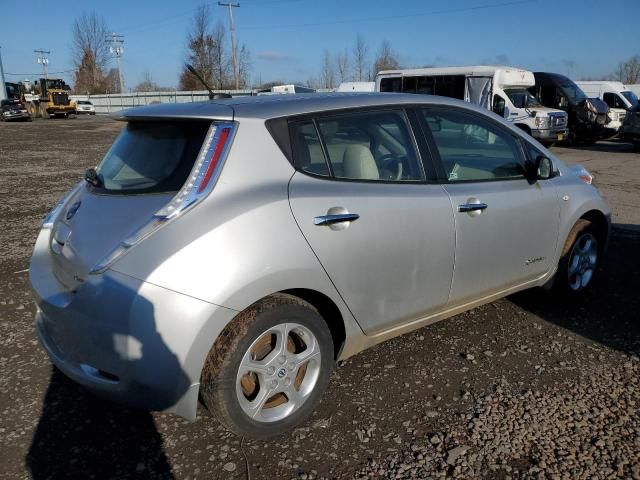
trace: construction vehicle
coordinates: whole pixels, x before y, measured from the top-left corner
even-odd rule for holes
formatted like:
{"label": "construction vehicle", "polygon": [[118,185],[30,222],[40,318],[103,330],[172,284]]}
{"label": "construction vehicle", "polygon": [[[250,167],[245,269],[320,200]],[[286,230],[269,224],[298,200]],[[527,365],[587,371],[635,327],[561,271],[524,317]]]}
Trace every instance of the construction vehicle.
{"label": "construction vehicle", "polygon": [[34,82],[39,89],[39,95],[24,95],[28,101],[27,104],[32,117],[50,118],[53,116],[63,116],[67,118],[71,115],[76,115],[76,106],[75,102],[69,99],[69,95],[70,87],[61,79],[42,78]]}

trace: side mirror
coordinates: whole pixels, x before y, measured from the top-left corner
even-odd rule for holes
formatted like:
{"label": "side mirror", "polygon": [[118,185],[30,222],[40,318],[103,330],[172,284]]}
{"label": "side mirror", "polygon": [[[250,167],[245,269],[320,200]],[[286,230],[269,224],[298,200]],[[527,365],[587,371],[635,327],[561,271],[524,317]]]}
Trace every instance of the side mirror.
{"label": "side mirror", "polygon": [[541,155],[536,158],[535,163],[535,178],[541,180],[545,180],[553,177],[554,175],[553,165],[550,159],[547,157]]}
{"label": "side mirror", "polygon": [[493,108],[493,112],[503,117],[505,116],[505,111],[506,103],[504,99],[498,96],[494,96]]}

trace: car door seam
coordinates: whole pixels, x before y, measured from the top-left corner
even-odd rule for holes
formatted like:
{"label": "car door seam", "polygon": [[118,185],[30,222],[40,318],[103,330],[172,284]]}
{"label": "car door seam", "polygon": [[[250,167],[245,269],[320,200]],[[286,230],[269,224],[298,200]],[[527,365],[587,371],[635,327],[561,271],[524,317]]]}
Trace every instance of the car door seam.
{"label": "car door seam", "polygon": [[291,199],[291,183],[294,177],[299,172],[294,171],[287,183],[287,199],[292,217],[302,237],[320,266],[320,267],[337,293],[339,297],[364,334],[364,331],[357,318],[333,280],[308,240],[293,211]]}

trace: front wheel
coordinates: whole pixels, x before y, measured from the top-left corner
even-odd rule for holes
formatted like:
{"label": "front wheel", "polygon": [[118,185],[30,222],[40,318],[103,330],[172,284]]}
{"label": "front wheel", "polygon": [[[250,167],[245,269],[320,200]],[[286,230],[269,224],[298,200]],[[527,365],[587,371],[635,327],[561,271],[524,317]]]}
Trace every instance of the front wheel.
{"label": "front wheel", "polygon": [[301,423],[313,412],[329,382],[334,363],[332,337],[326,323],[314,307],[302,300],[289,295],[277,294],[256,303],[240,314],[228,325],[216,341],[207,358],[201,377],[201,394],[205,405],[228,429],[238,434],[260,439],[272,437],[290,429]]}
{"label": "front wheel", "polygon": [[567,238],[560,261],[558,271],[554,280],[554,286],[558,290],[571,294],[578,294],[582,292],[591,284],[597,268],[599,260],[600,249],[598,238],[591,222],[587,220],[581,219],[575,224]]}

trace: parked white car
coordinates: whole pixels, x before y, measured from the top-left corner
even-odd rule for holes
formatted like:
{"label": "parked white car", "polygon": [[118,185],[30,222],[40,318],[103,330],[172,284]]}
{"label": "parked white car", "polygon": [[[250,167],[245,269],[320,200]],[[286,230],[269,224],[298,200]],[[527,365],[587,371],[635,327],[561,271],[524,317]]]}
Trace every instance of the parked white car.
{"label": "parked white car", "polygon": [[76,110],[77,114],[84,114],[95,115],[95,106],[88,100],[76,100]]}

